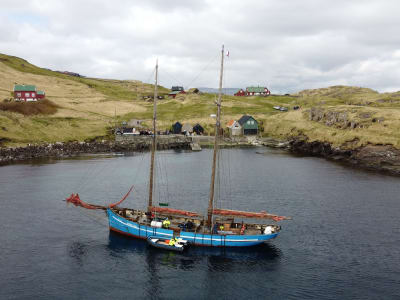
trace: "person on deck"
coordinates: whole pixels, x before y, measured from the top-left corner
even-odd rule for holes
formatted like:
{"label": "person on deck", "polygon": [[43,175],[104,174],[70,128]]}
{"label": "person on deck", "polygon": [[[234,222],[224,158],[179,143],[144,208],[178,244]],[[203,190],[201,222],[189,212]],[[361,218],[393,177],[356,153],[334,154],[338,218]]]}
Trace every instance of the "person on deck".
{"label": "person on deck", "polygon": [[170,221],[167,219],[169,218],[165,219],[162,223],[163,228],[168,229],[170,225]]}
{"label": "person on deck", "polygon": [[169,242],[170,247],[171,246],[174,246],[175,244],[175,239],[173,238],[171,238]]}

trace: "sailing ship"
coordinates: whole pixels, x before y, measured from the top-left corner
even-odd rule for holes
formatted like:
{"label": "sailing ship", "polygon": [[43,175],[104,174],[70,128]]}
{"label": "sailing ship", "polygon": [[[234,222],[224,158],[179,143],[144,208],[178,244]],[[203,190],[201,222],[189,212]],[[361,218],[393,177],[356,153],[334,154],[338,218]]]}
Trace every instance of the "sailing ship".
{"label": "sailing ship", "polygon": [[[166,239],[177,238],[187,241],[192,245],[219,247],[243,247],[257,245],[277,237],[282,228],[275,223],[269,224],[253,222],[246,222],[242,220],[268,219],[276,222],[289,219],[290,217],[279,216],[265,212],[251,212],[226,209],[218,209],[214,207],[214,199],[216,179],[216,168],[218,156],[221,126],[221,108],[224,55],[224,46],[222,46],[218,98],[216,102],[217,108],[211,178],[207,215],[204,216],[194,212],[153,205],[154,175],[154,164],[157,146],[157,108],[158,62],[157,60],[155,71],[154,103],[153,108],[153,129],[150,164],[149,190],[147,210],[124,208],[119,206],[128,196],[133,187],[128,192],[119,202],[104,206],[86,203],[80,199],[78,194],[73,194],[65,200],[69,203],[88,209],[100,209],[105,210],[108,217],[109,230],[130,237],[142,239],[155,238]],[[164,219],[169,219],[170,225],[166,228],[163,224]],[[242,219],[241,223],[236,219]]]}

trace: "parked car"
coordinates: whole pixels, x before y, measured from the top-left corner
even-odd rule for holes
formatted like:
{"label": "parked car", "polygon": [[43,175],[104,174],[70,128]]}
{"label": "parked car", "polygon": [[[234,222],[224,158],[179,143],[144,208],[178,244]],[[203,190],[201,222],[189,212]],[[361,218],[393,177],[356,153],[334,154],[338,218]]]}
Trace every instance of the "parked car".
{"label": "parked car", "polygon": [[288,111],[288,108],[284,107],[280,107],[280,111]]}

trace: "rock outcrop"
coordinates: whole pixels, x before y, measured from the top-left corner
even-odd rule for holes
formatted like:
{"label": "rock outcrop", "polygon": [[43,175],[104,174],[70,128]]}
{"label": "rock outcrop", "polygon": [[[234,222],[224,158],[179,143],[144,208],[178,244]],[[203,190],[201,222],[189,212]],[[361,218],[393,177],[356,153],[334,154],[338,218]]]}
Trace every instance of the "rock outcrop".
{"label": "rock outcrop", "polygon": [[305,137],[298,137],[300,138],[295,138],[289,141],[290,149],[292,153],[315,156],[322,157],[333,160],[347,163],[351,165],[371,170],[382,171],[394,175],[400,175],[400,150],[390,145],[367,145],[353,149],[349,149],[338,147],[334,147],[330,144],[325,142],[315,141],[309,142]]}

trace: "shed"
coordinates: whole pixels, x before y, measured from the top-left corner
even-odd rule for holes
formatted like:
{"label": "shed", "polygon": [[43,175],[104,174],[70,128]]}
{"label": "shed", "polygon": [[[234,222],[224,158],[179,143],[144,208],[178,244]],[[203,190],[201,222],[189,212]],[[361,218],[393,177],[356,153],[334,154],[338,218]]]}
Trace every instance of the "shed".
{"label": "shed", "polygon": [[236,96],[246,96],[246,92],[242,89],[240,89],[233,95]]}
{"label": "shed", "polygon": [[43,91],[37,91],[36,95],[37,97],[37,99],[44,99],[45,97],[45,92]]}
{"label": "shed", "polygon": [[238,136],[242,135],[242,127],[239,123],[238,121],[232,120],[227,123],[227,128],[228,126],[230,136]]}
{"label": "shed", "polygon": [[243,115],[238,121],[238,122],[242,127],[242,131],[244,135],[254,135],[258,134],[258,122],[251,116],[247,115]]}
{"label": "shed", "polygon": [[193,126],[191,124],[187,123],[183,125],[182,128],[182,133],[186,134],[190,134],[193,133]]}
{"label": "shed", "polygon": [[198,123],[194,125],[193,128],[193,132],[194,132],[198,135],[203,135],[204,133],[204,128]]}
{"label": "shed", "polygon": [[182,124],[180,122],[176,122],[176,123],[172,125],[172,130],[171,130],[173,134],[180,134],[182,131]]}

